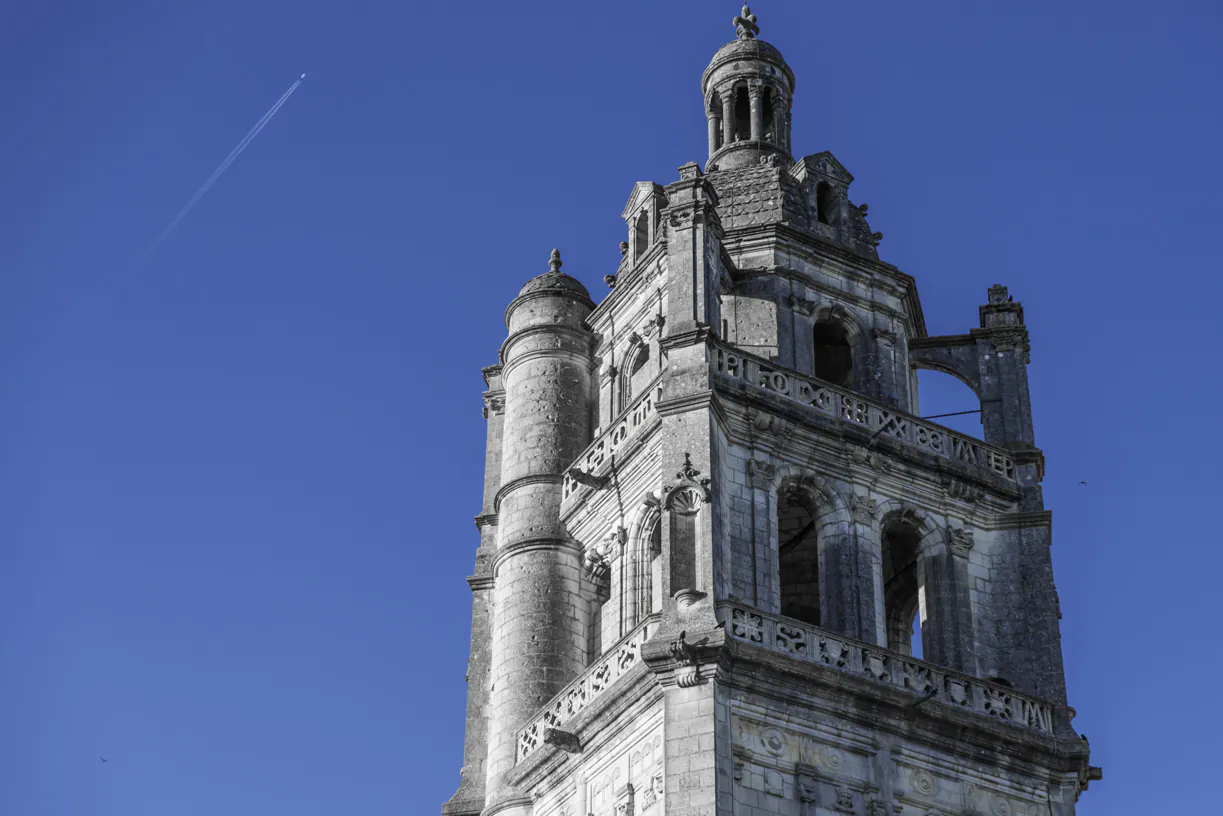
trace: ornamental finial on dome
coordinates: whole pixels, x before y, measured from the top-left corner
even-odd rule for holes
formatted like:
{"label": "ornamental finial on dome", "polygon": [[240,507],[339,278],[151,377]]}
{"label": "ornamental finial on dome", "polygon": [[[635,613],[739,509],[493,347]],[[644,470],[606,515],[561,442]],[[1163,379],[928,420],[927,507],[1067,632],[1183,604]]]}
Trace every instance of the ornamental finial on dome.
{"label": "ornamental finial on dome", "polygon": [[744,40],[754,39],[759,32],[756,15],[752,14],[749,7],[745,4],[742,9],[741,16],[737,16],[733,21],[736,27],[737,39]]}
{"label": "ornamental finial on dome", "polygon": [[556,274],[560,274],[562,263],[560,256],[559,249],[553,249],[551,253],[549,264],[550,272]]}

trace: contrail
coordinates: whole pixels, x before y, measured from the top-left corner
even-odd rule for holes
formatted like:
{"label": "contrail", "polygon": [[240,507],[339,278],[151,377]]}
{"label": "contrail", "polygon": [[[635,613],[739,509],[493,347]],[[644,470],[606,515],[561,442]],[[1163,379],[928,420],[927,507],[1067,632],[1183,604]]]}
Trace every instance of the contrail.
{"label": "contrail", "polygon": [[201,186],[162,233],[154,240],[141,260],[147,260],[159,245],[177,226],[220,177],[269,122],[279,109],[284,105],[300,84],[306,74],[302,74],[260,119]]}

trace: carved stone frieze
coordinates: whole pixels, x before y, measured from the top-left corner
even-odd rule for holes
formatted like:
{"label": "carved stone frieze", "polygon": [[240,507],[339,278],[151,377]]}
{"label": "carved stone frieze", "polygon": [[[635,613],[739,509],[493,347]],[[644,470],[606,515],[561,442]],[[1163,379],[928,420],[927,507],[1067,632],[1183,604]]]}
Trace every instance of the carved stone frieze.
{"label": "carved stone frieze", "polygon": [[891,470],[891,464],[889,460],[879,453],[862,446],[853,446],[849,450],[851,460],[855,465],[867,468],[880,474],[886,473]]}
{"label": "carved stone frieze", "polygon": [[949,496],[970,503],[977,503],[984,495],[984,491],[972,484],[956,478],[947,476],[943,480],[943,484]]}

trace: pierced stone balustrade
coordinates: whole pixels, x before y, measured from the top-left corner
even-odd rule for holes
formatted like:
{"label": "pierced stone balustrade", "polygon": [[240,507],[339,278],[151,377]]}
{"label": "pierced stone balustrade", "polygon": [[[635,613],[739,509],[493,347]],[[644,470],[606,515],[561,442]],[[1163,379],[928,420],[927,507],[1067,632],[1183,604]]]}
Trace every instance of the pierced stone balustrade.
{"label": "pierced stone balustrade", "polygon": [[[571,466],[595,477],[612,456],[641,435],[644,429],[654,424],[657,419],[658,381],[657,378],[628,409],[622,412],[608,430],[602,433],[578,457]],[[581,492],[584,484],[567,473],[563,480],[562,495],[562,505],[567,504],[572,497]]]}
{"label": "pierced stone balustrade", "polygon": [[656,616],[643,622],[600,658],[588,669],[564,688],[530,721],[516,735],[516,762],[520,762],[544,744],[545,732],[549,729],[558,729],[610,689],[612,685],[631,669],[642,662],[641,647],[657,628]]}
{"label": "pierced stone balustrade", "polygon": [[935,703],[970,711],[1044,734],[1053,735],[1053,709],[1051,705],[1017,693],[1008,688],[956,673],[892,651],[840,637],[795,620],[724,602],[718,605],[718,615],[731,637],[749,644],[894,687]]}
{"label": "pierced stone balustrade", "polygon": [[1013,482],[1018,481],[1013,458],[1004,450],[959,434],[938,424],[929,422],[894,408],[886,407],[865,399],[851,392],[778,366],[765,360],[719,344],[714,349],[716,373],[809,406],[847,423],[858,425],[914,447],[919,450],[982,469]]}

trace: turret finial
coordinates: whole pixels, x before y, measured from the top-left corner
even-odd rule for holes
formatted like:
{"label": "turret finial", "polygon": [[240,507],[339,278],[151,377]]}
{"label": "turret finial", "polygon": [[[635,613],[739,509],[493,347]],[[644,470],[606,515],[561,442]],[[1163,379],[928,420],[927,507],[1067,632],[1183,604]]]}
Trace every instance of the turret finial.
{"label": "turret finial", "polygon": [[741,16],[736,17],[733,22],[736,27],[736,32],[739,39],[743,40],[754,39],[759,32],[759,28],[756,16],[751,13],[749,6],[745,4],[742,9]]}
{"label": "turret finial", "polygon": [[549,266],[551,273],[559,274],[561,269],[562,263],[560,256],[559,249],[553,249],[550,258]]}

